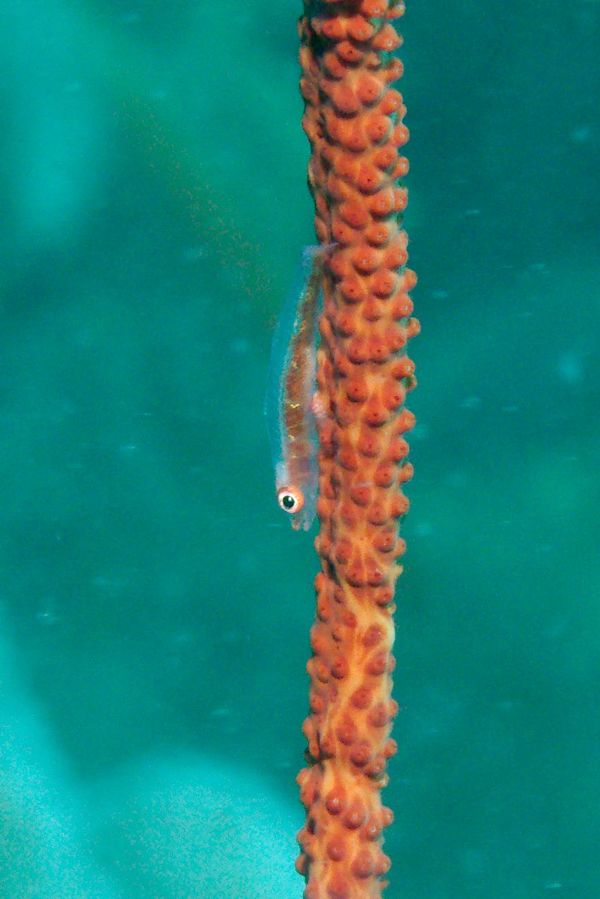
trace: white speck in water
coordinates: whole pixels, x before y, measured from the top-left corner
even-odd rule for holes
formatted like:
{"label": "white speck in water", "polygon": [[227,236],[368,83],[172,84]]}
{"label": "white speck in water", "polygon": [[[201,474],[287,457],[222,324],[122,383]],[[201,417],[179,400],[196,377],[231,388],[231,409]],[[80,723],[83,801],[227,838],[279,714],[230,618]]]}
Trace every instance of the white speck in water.
{"label": "white speck in water", "polygon": [[124,455],[131,455],[139,450],[139,446],[133,443],[129,444],[124,444],[119,446],[119,452]]}
{"label": "white speck in water", "polygon": [[426,537],[430,536],[433,532],[433,527],[430,522],[424,521],[420,521],[416,526],[413,531],[416,537]]}
{"label": "white speck in water", "polygon": [[201,245],[186,248],[182,252],[182,260],[187,263],[195,262],[201,259],[205,256],[205,247]]}
{"label": "white speck in water", "polygon": [[169,642],[173,648],[183,647],[184,648],[194,644],[195,640],[194,634],[188,631],[176,633],[171,635]]}
{"label": "white speck in water", "polygon": [[238,356],[247,356],[250,349],[250,345],[249,341],[245,338],[238,337],[232,340],[229,345],[232,354]]}
{"label": "white speck in water", "polygon": [[564,382],[571,385],[579,383],[583,380],[583,365],[581,357],[573,353],[567,353],[561,355],[558,360],[557,371],[559,378]]}
{"label": "white speck in water", "polygon": [[462,490],[468,483],[468,474],[466,470],[457,470],[450,472],[444,477],[444,481],[451,489],[458,490]]}
{"label": "white speck in water", "polygon": [[572,142],[581,144],[586,142],[590,140],[591,136],[591,129],[589,125],[582,125],[570,131],[569,137]]}
{"label": "white speck in water", "polygon": [[139,12],[129,11],[120,16],[120,22],[125,25],[138,24],[141,20],[141,16]]}
{"label": "white speck in water", "polygon": [[464,398],[460,403],[460,408],[467,409],[476,409],[480,407],[482,403],[481,397],[475,396],[470,396]]}

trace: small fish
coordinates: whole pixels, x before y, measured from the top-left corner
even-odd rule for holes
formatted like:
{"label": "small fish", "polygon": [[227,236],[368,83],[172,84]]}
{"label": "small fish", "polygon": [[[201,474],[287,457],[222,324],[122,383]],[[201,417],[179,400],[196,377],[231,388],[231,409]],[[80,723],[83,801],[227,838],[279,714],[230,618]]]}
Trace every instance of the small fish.
{"label": "small fish", "polygon": [[274,467],[277,498],[280,507],[290,515],[294,530],[309,529],[315,517],[318,481],[317,456],[318,444],[315,412],[317,327],[322,295],[323,265],[327,247],[308,247],[303,254],[303,287],[288,298],[274,333],[272,347],[265,407]]}

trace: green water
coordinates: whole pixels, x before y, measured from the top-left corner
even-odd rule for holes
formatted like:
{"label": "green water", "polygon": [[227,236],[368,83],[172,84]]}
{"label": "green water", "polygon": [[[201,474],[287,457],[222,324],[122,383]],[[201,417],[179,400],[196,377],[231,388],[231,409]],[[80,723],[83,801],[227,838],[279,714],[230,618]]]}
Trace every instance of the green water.
{"label": "green water", "polygon": [[[235,1],[3,0],[1,37],[0,414],[0,899],[300,899],[303,885],[293,870],[295,832],[303,822],[293,778],[302,761],[308,643],[316,563],[311,536],[293,533],[276,507],[262,405],[271,329],[306,244],[313,241],[296,58],[299,0]],[[414,296],[423,331],[412,347],[421,384],[409,401],[418,418],[410,455],[416,470],[404,532],[410,547],[398,593],[395,695],[403,709],[394,729],[399,745],[385,799],[397,814],[385,842],[393,861],[389,899],[592,899],[600,895],[600,777],[599,330],[600,4],[592,0],[446,3],[410,4],[404,29],[410,159],[411,262],[421,279]]]}

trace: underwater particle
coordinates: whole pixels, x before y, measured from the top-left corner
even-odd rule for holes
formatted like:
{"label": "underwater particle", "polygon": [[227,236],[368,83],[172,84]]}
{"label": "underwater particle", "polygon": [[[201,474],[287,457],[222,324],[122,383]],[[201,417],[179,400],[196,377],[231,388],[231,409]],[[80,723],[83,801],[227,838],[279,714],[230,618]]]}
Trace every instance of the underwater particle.
{"label": "underwater particle", "polygon": [[42,609],[36,613],[35,618],[38,624],[45,627],[49,627],[55,624],[58,620],[58,619],[55,613],[48,609]]}
{"label": "underwater particle", "polygon": [[482,403],[481,397],[475,396],[467,396],[460,402],[459,407],[463,409],[476,409],[481,407]]}
{"label": "underwater particle", "polygon": [[582,125],[572,130],[569,134],[569,139],[574,143],[582,144],[588,142],[591,137],[592,131],[590,125]]}
{"label": "underwater particle", "polygon": [[236,337],[229,343],[229,349],[233,356],[247,356],[250,350],[250,343],[247,338],[240,337]]}
{"label": "underwater particle", "polygon": [[119,18],[119,23],[127,25],[132,25],[140,23],[142,21],[142,17],[140,13],[136,11],[129,11],[123,13]]}
{"label": "underwater particle", "polygon": [[556,370],[561,381],[568,384],[572,385],[580,383],[584,377],[582,357],[574,352],[565,352],[558,359]]}
{"label": "underwater particle", "polygon": [[206,254],[206,249],[202,244],[197,246],[192,246],[187,248],[182,251],[181,256],[182,262],[189,263],[195,262],[203,258]]}

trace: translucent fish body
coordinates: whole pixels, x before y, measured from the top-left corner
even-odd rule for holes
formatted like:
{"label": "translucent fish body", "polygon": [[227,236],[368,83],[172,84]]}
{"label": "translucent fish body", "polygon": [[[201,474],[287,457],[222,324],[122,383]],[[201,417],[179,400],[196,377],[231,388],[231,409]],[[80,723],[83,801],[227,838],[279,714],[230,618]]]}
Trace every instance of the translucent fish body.
{"label": "translucent fish body", "polygon": [[322,248],[308,248],[303,255],[304,284],[291,295],[285,305],[274,334],[265,407],[273,460],[277,496],[280,507],[289,514],[292,526],[295,530],[308,530],[314,520],[318,485],[317,456],[318,441],[314,408],[316,385],[316,356],[317,326],[320,304],[324,252]]}

